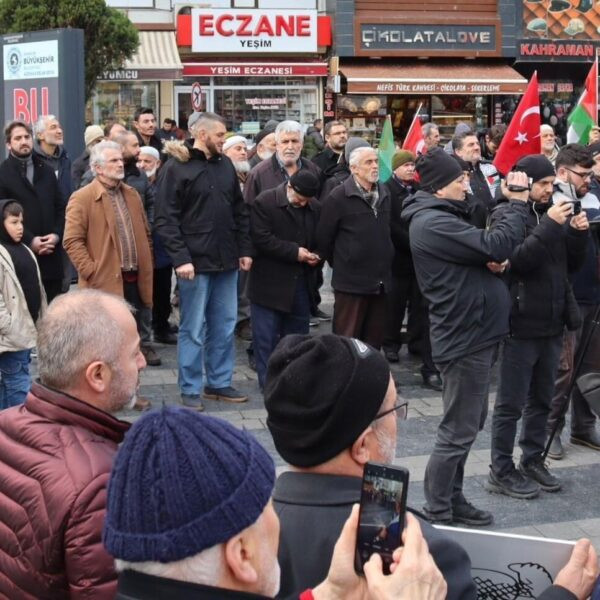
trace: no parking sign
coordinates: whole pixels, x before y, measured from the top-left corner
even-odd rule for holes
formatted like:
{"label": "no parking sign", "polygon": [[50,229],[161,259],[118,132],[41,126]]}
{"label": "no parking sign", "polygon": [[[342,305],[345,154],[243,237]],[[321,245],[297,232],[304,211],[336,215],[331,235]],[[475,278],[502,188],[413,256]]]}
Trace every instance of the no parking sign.
{"label": "no parking sign", "polygon": [[198,112],[202,110],[202,93],[201,86],[199,82],[194,82],[192,86],[191,93],[191,101],[194,111]]}

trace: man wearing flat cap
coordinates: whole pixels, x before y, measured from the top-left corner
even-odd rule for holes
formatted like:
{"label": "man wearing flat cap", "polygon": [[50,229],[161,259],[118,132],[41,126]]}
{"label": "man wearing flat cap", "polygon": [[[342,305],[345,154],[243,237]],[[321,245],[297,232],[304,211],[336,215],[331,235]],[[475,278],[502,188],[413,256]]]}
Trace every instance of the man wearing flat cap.
{"label": "man wearing flat cap", "polygon": [[[419,287],[429,304],[430,332],[433,359],[442,376],[444,413],[438,429],[435,444],[425,472],[425,513],[430,521],[443,524],[455,522],[473,525],[488,525],[492,520],[491,513],[478,509],[466,500],[462,492],[464,468],[470,449],[487,416],[488,396],[492,367],[496,359],[499,343],[509,332],[510,296],[504,283],[487,268],[486,263],[494,261],[501,263],[511,256],[513,250],[524,239],[528,192],[511,192],[508,209],[491,230],[482,230],[469,223],[469,209],[465,202],[466,186],[465,176],[459,164],[442,150],[433,149],[416,162],[422,189],[405,201],[402,215],[409,223],[410,244]],[[522,173],[510,173],[507,182],[527,188],[527,176]]]}
{"label": "man wearing flat cap", "polygon": [[[276,482],[273,499],[281,524],[279,557],[282,572],[280,598],[292,598],[297,591],[316,585],[326,574],[336,540],[354,504],[360,500],[363,469],[367,461],[392,464],[396,453],[397,418],[406,418],[407,405],[398,398],[388,363],[380,353],[357,339],[327,334],[317,337],[290,335],[281,340],[269,362],[265,388],[265,405],[268,414],[267,423],[278,453],[293,468],[281,474]],[[469,558],[461,547],[425,522],[419,521],[432,556],[448,585],[447,600],[473,600],[477,595],[471,576]]]}
{"label": "man wearing flat cap", "polygon": [[[499,374],[499,382],[492,423],[491,469],[486,486],[489,491],[523,499],[535,498],[541,490],[555,493],[561,486],[559,480],[549,472],[544,463],[543,453],[546,439],[546,424],[550,410],[568,310],[564,301],[568,292],[568,273],[579,268],[584,260],[589,228],[585,212],[572,217],[572,203],[550,204],[555,176],[554,166],[544,155],[538,154],[521,158],[513,169],[525,173],[531,182],[525,240],[514,249],[509,259],[507,277],[511,295],[510,336],[505,340]],[[519,445],[523,453],[517,470],[512,460],[518,419],[522,419]],[[491,214],[491,226],[511,208],[502,200]]]}
{"label": "man wearing flat cap", "polygon": [[251,215],[251,237],[256,253],[249,277],[248,295],[251,302],[251,318],[254,350],[259,386],[263,389],[268,359],[281,337],[292,333],[309,333],[310,308],[316,289],[316,267],[320,262],[320,257],[314,253],[316,228],[319,216],[320,205],[315,199],[319,186],[319,179],[308,170],[302,169],[291,176],[290,180],[260,194],[252,206]]}

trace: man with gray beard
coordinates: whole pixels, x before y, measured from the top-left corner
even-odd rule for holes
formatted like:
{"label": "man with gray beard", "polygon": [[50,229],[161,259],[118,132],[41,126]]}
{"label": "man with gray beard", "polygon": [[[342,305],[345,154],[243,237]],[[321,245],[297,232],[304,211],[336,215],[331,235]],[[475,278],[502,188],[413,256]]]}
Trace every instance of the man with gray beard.
{"label": "man with gray beard", "polygon": [[[292,468],[280,475],[275,484],[273,499],[280,521],[279,559],[281,578],[280,598],[297,598],[297,592],[312,587],[324,578],[333,553],[334,545],[354,504],[360,501],[363,467],[368,462],[393,463],[396,452],[397,419],[407,419],[407,403],[398,397],[387,361],[380,353],[357,339],[327,334],[322,336],[288,335],[282,339],[269,360],[264,390],[267,424],[278,452]],[[469,557],[461,547],[424,521],[418,520],[432,556],[447,583],[447,600],[471,600],[476,598],[476,589],[471,577]]]}
{"label": "man with gray beard", "polygon": [[247,139],[242,136],[236,135],[232,135],[226,139],[223,145],[223,154],[231,159],[235,169],[242,192],[243,192],[246,179],[251,167],[247,157]]}

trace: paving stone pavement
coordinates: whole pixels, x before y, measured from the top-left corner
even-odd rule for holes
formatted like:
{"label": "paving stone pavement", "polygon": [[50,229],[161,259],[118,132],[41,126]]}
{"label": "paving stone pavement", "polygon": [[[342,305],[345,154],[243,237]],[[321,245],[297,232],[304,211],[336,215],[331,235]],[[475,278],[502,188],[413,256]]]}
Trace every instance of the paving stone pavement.
{"label": "paving stone pavement", "polygon": [[[558,493],[543,493],[535,500],[518,500],[488,493],[483,486],[489,467],[491,413],[495,397],[496,383],[494,378],[490,400],[490,416],[474,445],[465,469],[465,496],[477,506],[492,511],[495,523],[487,529],[553,538],[574,539],[585,536],[590,538],[600,550],[600,452],[568,444],[567,427],[562,439],[568,453],[562,461],[548,461],[552,470],[561,480],[563,487]],[[417,509],[421,508],[424,500],[422,483],[425,469],[442,411],[441,394],[421,387],[420,361],[403,348],[399,363],[391,366],[401,396],[409,402],[408,419],[398,425],[396,463],[410,469],[409,505]],[[248,394],[249,400],[243,404],[231,404],[205,400],[206,413],[223,418],[235,425],[250,430],[267,449],[275,461],[278,473],[284,471],[287,467],[276,451],[266,425],[266,415],[262,396],[258,389],[256,374],[248,367],[246,353],[247,342],[236,340],[236,360],[233,381],[235,387]],[[140,394],[149,398],[155,407],[178,404],[176,346],[155,345],[163,363],[160,367],[147,367],[141,376]],[[333,299],[331,293],[325,292],[322,307],[331,314]],[[318,327],[310,330],[314,336],[330,331],[329,323],[323,323]],[[124,410],[118,417],[132,421],[139,418],[139,413]]]}

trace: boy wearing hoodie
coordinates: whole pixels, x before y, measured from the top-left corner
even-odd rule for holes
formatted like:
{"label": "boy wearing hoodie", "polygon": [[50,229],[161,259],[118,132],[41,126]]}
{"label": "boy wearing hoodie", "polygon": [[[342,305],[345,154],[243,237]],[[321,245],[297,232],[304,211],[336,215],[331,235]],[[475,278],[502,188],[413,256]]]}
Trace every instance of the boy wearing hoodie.
{"label": "boy wearing hoodie", "polygon": [[29,363],[31,350],[36,344],[36,322],[46,308],[46,298],[38,265],[33,253],[22,241],[24,231],[22,206],[13,200],[0,200],[0,213],[2,217],[2,225],[0,231],[0,410],[23,403],[30,387]]}

